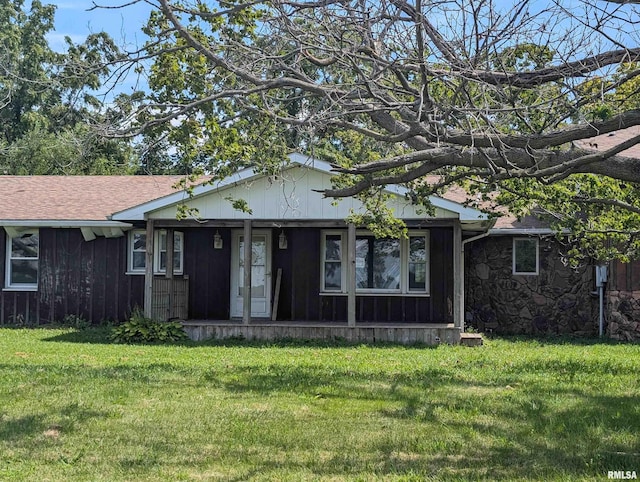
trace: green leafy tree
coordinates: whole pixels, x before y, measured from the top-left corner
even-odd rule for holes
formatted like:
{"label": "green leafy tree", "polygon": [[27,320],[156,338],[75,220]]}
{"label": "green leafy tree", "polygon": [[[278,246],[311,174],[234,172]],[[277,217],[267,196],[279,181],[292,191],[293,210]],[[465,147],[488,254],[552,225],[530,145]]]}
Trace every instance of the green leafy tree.
{"label": "green leafy tree", "polygon": [[[222,177],[247,164],[274,170],[286,149],[318,152],[336,162],[336,170],[345,176],[324,194],[336,198],[361,195],[368,200],[373,224],[389,218],[378,209],[382,187],[393,182],[412,188],[412,199],[428,208],[428,195],[457,181],[481,190],[497,190],[514,211],[522,214],[537,206],[584,239],[583,252],[601,257],[622,256],[630,251],[638,206],[635,194],[613,199],[623,188],[635,190],[640,178],[640,160],[621,156],[624,150],[640,141],[640,136],[603,152],[593,153],[582,141],[640,123],[640,110],[636,103],[640,35],[635,27],[640,13],[636,2],[581,0],[565,2],[461,0],[441,1],[403,0],[253,1],[159,0],[145,31],[152,40],[129,61],[138,66],[151,61],[149,75],[150,95],[137,98],[119,126],[118,135],[137,135],[152,129],[162,134],[186,162],[208,160],[207,169]],[[426,174],[441,174],[440,182],[429,186],[424,181]],[[567,215],[571,209],[578,209],[582,223]],[[615,213],[622,208],[627,213],[618,219]]]}
{"label": "green leafy tree", "polygon": [[128,172],[133,159],[129,141],[110,139],[99,136],[89,128],[88,120],[101,117],[102,104],[94,94],[111,71],[111,65],[121,57],[117,47],[108,35],[101,33],[89,35],[84,43],[76,45],[66,38],[66,52],[54,52],[49,46],[46,35],[54,29],[55,6],[42,4],[39,0],[32,0],[27,8],[23,0],[5,0],[0,3],[0,43],[2,47],[0,54],[0,172],[7,174],[107,174]]}

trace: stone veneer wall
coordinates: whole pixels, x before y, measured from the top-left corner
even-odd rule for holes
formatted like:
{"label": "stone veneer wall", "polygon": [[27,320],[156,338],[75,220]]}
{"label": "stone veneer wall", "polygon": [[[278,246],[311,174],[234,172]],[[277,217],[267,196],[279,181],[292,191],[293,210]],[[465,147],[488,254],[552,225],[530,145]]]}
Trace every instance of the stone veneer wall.
{"label": "stone veneer wall", "polygon": [[480,331],[504,334],[569,334],[590,335],[597,334],[598,299],[590,293],[594,290],[593,266],[585,266],[575,270],[563,265],[557,244],[553,239],[539,239],[539,275],[512,275],[512,236],[490,236],[467,244],[465,248],[465,316],[467,325]]}
{"label": "stone veneer wall", "polygon": [[640,291],[636,290],[611,290],[606,292],[606,305],[605,318],[607,322],[607,334],[612,338],[617,340],[630,341],[640,340]]}

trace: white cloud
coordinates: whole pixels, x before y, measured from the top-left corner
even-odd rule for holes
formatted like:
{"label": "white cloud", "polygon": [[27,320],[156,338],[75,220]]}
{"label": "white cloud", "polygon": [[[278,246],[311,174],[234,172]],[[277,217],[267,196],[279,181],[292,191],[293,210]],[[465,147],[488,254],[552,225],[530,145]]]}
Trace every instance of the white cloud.
{"label": "white cloud", "polygon": [[49,32],[46,37],[52,50],[59,52],[66,51],[66,46],[65,37],[69,37],[74,44],[82,43],[86,39],[86,35],[71,33]]}

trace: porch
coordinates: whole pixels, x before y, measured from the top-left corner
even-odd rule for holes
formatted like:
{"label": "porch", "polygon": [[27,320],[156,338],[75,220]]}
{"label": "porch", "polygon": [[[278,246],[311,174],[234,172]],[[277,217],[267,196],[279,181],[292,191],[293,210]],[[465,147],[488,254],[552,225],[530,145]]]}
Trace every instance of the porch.
{"label": "porch", "polygon": [[190,339],[197,341],[211,339],[219,339],[240,338],[248,340],[274,340],[291,339],[320,340],[324,341],[343,340],[348,342],[416,344],[437,345],[441,343],[456,344],[460,342],[461,330],[452,323],[447,324],[423,323],[377,323],[363,322],[350,326],[345,322],[276,321],[260,320],[253,320],[248,324],[238,320],[189,320],[182,323]]}

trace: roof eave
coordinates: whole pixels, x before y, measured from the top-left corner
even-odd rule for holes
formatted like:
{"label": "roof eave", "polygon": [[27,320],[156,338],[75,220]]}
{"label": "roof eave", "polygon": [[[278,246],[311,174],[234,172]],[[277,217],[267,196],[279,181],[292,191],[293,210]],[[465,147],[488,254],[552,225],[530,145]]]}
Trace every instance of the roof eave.
{"label": "roof eave", "polygon": [[59,220],[37,219],[30,219],[26,220],[22,219],[7,219],[3,220],[0,220],[0,226],[44,228],[74,228],[89,227],[112,228],[122,228],[124,229],[131,228],[133,224],[119,221],[106,220],[102,221],[98,220]]}

